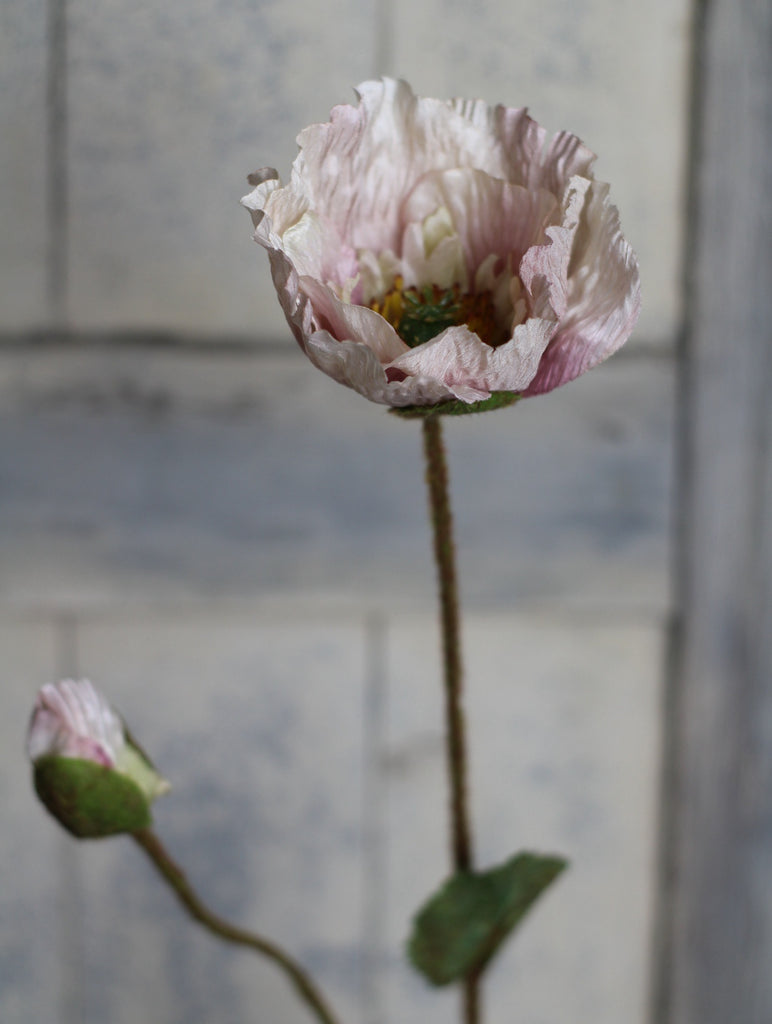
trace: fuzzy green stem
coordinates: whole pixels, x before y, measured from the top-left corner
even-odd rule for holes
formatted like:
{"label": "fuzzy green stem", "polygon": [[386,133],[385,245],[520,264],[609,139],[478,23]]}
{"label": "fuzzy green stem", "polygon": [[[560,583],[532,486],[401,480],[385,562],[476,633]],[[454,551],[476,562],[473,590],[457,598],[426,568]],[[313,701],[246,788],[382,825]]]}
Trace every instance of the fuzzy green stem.
{"label": "fuzzy green stem", "polygon": [[[449,496],[448,475],[440,416],[429,416],[423,420],[423,438],[430,511],[439,583],[441,632],[443,656],[446,729],[446,753],[450,786],[451,844],[453,863],[456,871],[472,871],[472,845],[467,796],[467,763],[464,716],[462,698],[462,673],[458,600],[451,510]],[[463,983],[463,1024],[480,1024],[480,998],[479,975],[471,974]]]}
{"label": "fuzzy green stem", "polygon": [[174,892],[180,902],[189,914],[211,933],[228,942],[248,947],[273,961],[287,976],[301,999],[321,1024],[338,1024],[337,1020],[305,970],[286,953],[270,940],[230,924],[208,909],[199,898],[188,881],[184,872],[172,859],[156,835],[151,830],[141,830],[132,834],[136,841]]}

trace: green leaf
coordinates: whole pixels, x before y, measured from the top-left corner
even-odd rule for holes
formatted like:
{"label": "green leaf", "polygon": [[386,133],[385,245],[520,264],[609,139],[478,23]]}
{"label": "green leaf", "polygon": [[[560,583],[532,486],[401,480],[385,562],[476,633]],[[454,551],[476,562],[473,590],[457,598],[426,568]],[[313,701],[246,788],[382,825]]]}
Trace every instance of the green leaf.
{"label": "green leaf", "polygon": [[450,878],[438,893],[432,896],[416,915],[408,945],[408,956],[415,967],[434,985],[443,986],[462,979],[471,973],[480,973],[544,890],[557,878],[568,864],[563,858],[521,852],[501,866],[480,873],[460,872]]}
{"label": "green leaf", "polygon": [[522,395],[517,392],[501,391],[492,393],[487,399],[471,403],[467,403],[460,400],[452,400],[429,406],[390,407],[389,412],[402,418],[415,419],[438,415],[463,415],[484,412],[506,407],[515,403]]}
{"label": "green leaf", "polygon": [[33,777],[37,794],[50,813],[69,831],[78,838],[94,838],[135,831],[149,826],[151,822],[149,803],[139,786],[133,780],[117,771],[86,759],[52,756],[44,756],[35,761]]}

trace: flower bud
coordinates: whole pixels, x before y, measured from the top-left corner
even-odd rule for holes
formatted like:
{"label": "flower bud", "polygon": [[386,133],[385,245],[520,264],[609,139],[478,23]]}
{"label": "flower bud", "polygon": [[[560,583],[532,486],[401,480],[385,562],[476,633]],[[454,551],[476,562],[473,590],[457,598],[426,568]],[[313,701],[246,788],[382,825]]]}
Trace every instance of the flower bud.
{"label": "flower bud", "polygon": [[28,730],[27,750],[33,765],[33,780],[37,794],[50,813],[77,838],[98,837],[141,830],[151,825],[150,802],[169,789],[169,784],[157,772],[147,757],[131,738],[122,720],[90,682],[67,680],[43,686],[38,694]]}

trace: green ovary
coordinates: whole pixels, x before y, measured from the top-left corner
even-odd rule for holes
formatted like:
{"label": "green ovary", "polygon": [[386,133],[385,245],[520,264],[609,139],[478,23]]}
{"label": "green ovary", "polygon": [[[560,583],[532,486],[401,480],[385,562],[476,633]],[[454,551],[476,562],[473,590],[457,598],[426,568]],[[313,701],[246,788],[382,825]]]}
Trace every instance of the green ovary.
{"label": "green ovary", "polygon": [[411,348],[421,345],[440,334],[449,327],[464,324],[484,342],[494,347],[498,344],[496,327],[495,310],[490,292],[485,291],[478,294],[463,293],[457,284],[448,289],[442,289],[435,285],[426,285],[420,289],[413,287],[404,290],[401,278],[397,278],[393,287],[382,300],[372,302],[372,308],[390,322],[404,342]]}

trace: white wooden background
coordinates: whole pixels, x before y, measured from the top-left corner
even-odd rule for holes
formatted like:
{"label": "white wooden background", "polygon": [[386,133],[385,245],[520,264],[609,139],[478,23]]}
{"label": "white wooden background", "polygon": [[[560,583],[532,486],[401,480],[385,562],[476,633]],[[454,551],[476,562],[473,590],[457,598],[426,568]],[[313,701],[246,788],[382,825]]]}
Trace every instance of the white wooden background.
{"label": "white wooden background", "polygon": [[108,692],[175,786],[156,811],[158,829],[218,910],[280,939],[319,975],[346,1024],[441,1024],[456,1019],[455,995],[430,991],[402,962],[409,915],[447,871],[434,586],[417,431],[317,374],[290,343],[239,198],[247,171],[268,162],[288,171],[296,132],[375,73],[402,74],[421,92],[528,104],[545,126],[576,130],[597,152],[641,261],[646,307],[634,341],[610,363],[555,394],[447,430],[460,550],[477,850],[483,865],[524,846],[565,851],[573,865],[497,962],[487,986],[487,1024],[767,1024],[772,1017],[769,684],[769,307],[770,8],[766,0],[655,0],[458,5],[447,0],[310,3],[4,0],[0,8],[0,705],[0,1020],[3,1024],[292,1023],[308,1020],[274,969],[220,947],[185,921],[130,841],[78,844],[60,833],[34,800],[21,746],[35,688],[60,674],[88,674]]}

